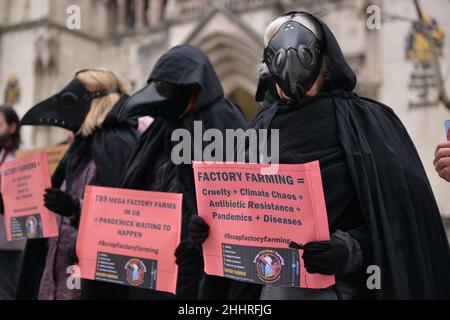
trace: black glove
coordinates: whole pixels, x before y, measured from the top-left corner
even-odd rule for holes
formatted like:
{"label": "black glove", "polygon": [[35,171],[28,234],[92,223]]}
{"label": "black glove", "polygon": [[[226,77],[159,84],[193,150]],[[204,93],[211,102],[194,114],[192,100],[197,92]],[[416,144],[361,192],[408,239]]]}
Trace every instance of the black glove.
{"label": "black glove", "polygon": [[202,253],[201,249],[193,245],[190,240],[182,240],[176,249],[174,254],[176,258],[176,263],[179,267],[183,262],[193,261],[198,260],[202,258]]}
{"label": "black glove", "polygon": [[[362,260],[362,256],[360,248],[356,240],[352,238],[349,234],[338,231],[338,232],[332,235],[330,240],[326,241],[322,241],[310,242],[304,245],[300,245],[293,242],[289,243],[289,247],[297,249],[302,249],[303,253],[302,257],[304,261],[304,265],[308,273],[312,274],[317,273],[325,275],[341,275],[353,272],[360,267]],[[349,263],[350,256],[353,260]]]}
{"label": "black glove", "polygon": [[69,265],[77,265],[79,262],[78,255],[77,257],[76,251],[76,247],[74,247],[70,249],[67,254],[68,255],[67,260]]}
{"label": "black glove", "polygon": [[190,220],[189,229],[191,244],[198,247],[202,245],[204,241],[208,238],[209,234],[209,227],[201,217],[197,215],[193,215]]}
{"label": "black glove", "polygon": [[4,206],[2,194],[0,192],[0,215],[4,215]]}
{"label": "black glove", "polygon": [[47,188],[44,197],[44,203],[46,208],[53,212],[65,217],[69,217],[79,214],[80,210],[80,203],[78,199],[75,199],[66,192],[60,190],[56,188]]}

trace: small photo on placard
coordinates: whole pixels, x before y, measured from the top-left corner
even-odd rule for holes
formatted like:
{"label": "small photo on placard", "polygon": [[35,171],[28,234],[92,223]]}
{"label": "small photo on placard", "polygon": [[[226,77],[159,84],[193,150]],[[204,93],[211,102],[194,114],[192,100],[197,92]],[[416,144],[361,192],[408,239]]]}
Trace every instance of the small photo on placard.
{"label": "small photo on placard", "polygon": [[32,215],[19,217],[12,217],[10,226],[11,230],[11,234],[12,240],[20,240],[42,238],[43,236],[42,223],[41,219],[40,214],[37,213]]}
{"label": "small photo on placard", "polygon": [[242,281],[251,282],[262,284],[275,284],[285,286],[300,287],[300,260],[298,250],[279,248],[255,247],[222,243],[223,257],[223,263],[224,277]]}
{"label": "small photo on placard", "polygon": [[157,271],[157,261],[155,260],[131,257],[108,253],[99,252],[97,258],[95,280],[99,280],[118,284],[149,289],[156,289]]}

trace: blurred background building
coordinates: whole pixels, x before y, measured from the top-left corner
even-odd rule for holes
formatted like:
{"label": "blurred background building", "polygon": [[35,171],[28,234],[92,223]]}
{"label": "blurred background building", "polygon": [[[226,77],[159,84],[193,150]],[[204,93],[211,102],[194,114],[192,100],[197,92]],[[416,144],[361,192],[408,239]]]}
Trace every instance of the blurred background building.
{"label": "blurred background building", "polygon": [[[265,27],[274,17],[291,10],[305,10],[318,14],[328,23],[338,39],[347,58],[358,75],[357,94],[374,98],[392,107],[404,123],[415,143],[425,166],[445,221],[450,220],[450,186],[435,174],[432,162],[437,143],[445,140],[443,122],[450,117],[450,111],[438,102],[437,80],[431,68],[428,44],[420,30],[414,0],[165,0],[0,0],[0,103],[10,102],[22,116],[33,104],[57,92],[69,80],[76,70],[88,67],[105,67],[111,69],[129,82],[134,90],[143,86],[153,65],[159,56],[174,45],[186,43],[200,47],[208,54],[223,84],[227,96],[240,104],[250,119],[259,106],[253,99],[257,81],[256,65],[262,60],[263,42],[262,38]],[[433,35],[438,46],[446,89],[450,92],[450,40],[450,0],[421,0],[427,21],[433,26]],[[49,128],[24,128],[24,137],[27,144],[35,147],[59,143],[65,136],[61,130]],[[370,28],[367,23],[374,11],[372,4],[381,10],[381,28]],[[68,27],[67,23],[77,12],[78,7],[81,19],[80,29]]]}

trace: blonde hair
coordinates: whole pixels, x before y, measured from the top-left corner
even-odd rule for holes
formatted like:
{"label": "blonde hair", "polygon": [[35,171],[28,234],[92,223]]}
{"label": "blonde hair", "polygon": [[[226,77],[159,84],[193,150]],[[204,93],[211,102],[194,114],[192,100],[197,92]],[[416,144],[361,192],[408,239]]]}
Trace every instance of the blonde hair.
{"label": "blonde hair", "polygon": [[[109,95],[93,99],[91,102],[90,110],[78,133],[82,134],[84,136],[88,136],[92,134],[96,128],[101,128],[102,125],[108,114],[121,97],[121,93],[111,93]],[[94,92],[109,89],[118,89],[123,93],[125,93],[126,89],[116,75],[112,72],[106,69],[87,69],[76,74],[77,79],[80,80],[89,92]]]}

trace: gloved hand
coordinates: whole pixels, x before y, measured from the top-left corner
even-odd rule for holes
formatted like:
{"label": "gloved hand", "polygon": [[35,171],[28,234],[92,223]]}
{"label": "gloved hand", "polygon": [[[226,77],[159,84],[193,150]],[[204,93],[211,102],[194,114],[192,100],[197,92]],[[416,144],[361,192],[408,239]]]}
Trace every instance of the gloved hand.
{"label": "gloved hand", "polygon": [[0,192],[0,215],[4,215],[4,206],[2,194]]}
{"label": "gloved hand", "polygon": [[202,258],[202,253],[201,249],[193,245],[190,240],[182,240],[176,249],[174,254],[176,258],[176,263],[179,267],[183,262],[189,261],[193,261]]}
{"label": "gloved hand", "polygon": [[[304,261],[304,265],[308,273],[312,274],[317,273],[325,275],[344,275],[355,271],[362,265],[362,255],[361,250],[356,240],[352,238],[349,234],[339,231],[332,235],[330,240],[326,241],[320,241],[310,242],[304,245],[300,245],[294,242],[289,243],[289,247],[297,249],[302,249],[303,253],[302,257]],[[350,257],[352,260],[349,264]]]}
{"label": "gloved hand", "polygon": [[201,217],[197,215],[193,215],[190,220],[189,229],[191,244],[198,247],[202,245],[209,235],[209,227]]}
{"label": "gloved hand", "polygon": [[79,262],[78,255],[77,257],[76,251],[76,247],[74,246],[73,248],[68,251],[67,256],[68,254],[67,260],[69,265],[77,265]]}
{"label": "gloved hand", "polygon": [[80,203],[78,199],[75,199],[66,192],[60,190],[56,188],[49,188],[44,190],[47,192],[44,195],[44,203],[46,208],[53,212],[65,217],[70,217],[79,214],[80,210]]}

